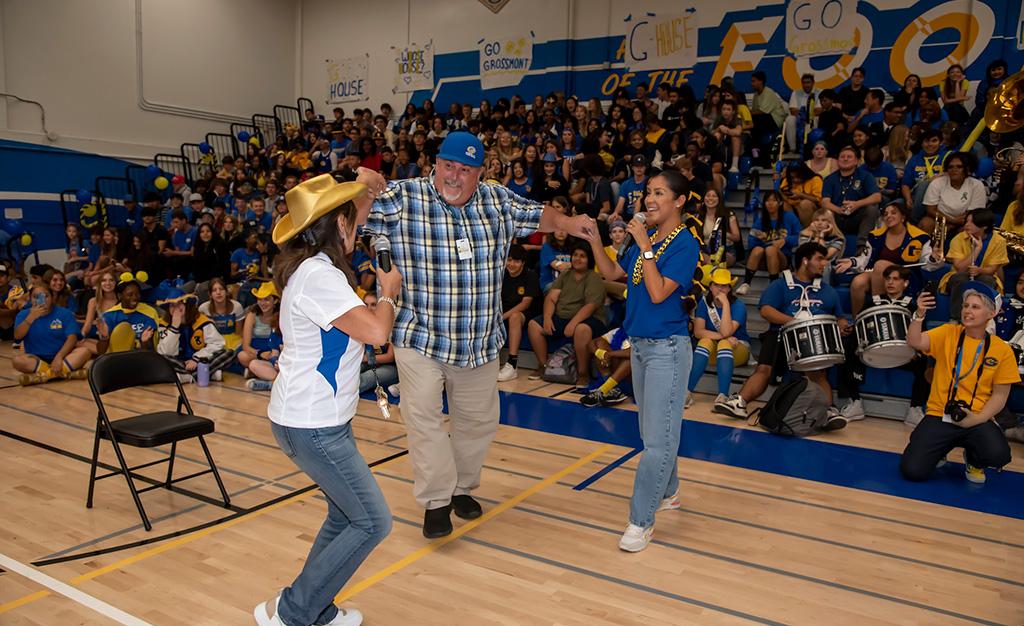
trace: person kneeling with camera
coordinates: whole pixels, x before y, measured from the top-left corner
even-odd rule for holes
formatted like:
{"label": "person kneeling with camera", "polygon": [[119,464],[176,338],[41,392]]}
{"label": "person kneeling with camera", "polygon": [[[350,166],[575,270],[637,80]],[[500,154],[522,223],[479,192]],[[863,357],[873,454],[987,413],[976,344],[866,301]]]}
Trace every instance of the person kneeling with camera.
{"label": "person kneeling with camera", "polygon": [[926,312],[935,307],[935,297],[927,290],[920,294],[908,333],[908,343],[917,350],[935,359],[934,375],[924,418],[916,427],[901,458],[900,469],[906,480],[924,481],[953,448],[963,447],[967,481],[984,484],[986,467],[1000,468],[1011,461],[1011,452],[1007,441],[994,418],[1006,405],[1011,385],[1021,380],[1013,352],[1007,343],[988,331],[988,325],[999,309],[999,295],[990,287],[975,280],[964,285],[961,324],[950,323],[928,331],[921,330]]}

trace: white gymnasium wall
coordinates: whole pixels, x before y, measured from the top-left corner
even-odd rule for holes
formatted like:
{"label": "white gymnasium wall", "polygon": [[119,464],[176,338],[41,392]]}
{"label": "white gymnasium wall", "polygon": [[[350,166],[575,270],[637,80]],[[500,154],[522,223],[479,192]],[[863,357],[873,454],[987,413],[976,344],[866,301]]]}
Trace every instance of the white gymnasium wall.
{"label": "white gymnasium wall", "polygon": [[[294,104],[296,96],[295,70],[297,0],[0,0],[0,90],[44,104],[48,129],[61,137],[54,143],[42,134],[38,107],[8,100],[0,109],[0,137],[127,158],[150,158],[159,151],[177,152],[182,141],[199,141],[207,131],[227,132],[230,118],[247,118],[255,112],[270,113],[274,104]],[[140,95],[137,47],[137,14],[141,14],[140,27],[143,89]]]}

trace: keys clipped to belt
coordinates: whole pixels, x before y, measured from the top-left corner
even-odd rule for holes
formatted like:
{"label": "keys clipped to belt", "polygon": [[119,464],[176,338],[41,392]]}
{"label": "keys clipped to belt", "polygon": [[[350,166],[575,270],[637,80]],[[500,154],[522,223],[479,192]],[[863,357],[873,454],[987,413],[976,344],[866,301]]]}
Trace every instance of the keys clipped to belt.
{"label": "keys clipped to belt", "polygon": [[373,346],[366,346],[367,356],[367,361],[370,366],[373,373],[376,384],[375,392],[378,408],[383,418],[387,420],[391,420],[391,413],[389,399],[377,376],[376,367],[376,354]]}

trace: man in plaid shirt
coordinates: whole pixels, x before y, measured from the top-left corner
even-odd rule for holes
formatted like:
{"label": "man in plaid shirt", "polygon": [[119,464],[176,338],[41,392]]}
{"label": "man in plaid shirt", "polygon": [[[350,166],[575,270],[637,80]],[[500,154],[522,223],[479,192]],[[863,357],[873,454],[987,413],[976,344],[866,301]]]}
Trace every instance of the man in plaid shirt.
{"label": "man in plaid shirt", "polygon": [[[479,484],[481,468],[499,421],[497,378],[499,352],[506,339],[501,317],[501,284],[512,239],[537,231],[564,230],[575,236],[586,237],[594,227],[587,216],[569,217],[518,196],[502,185],[480,182],[485,153],[482,143],[469,132],[454,132],[444,139],[433,176],[392,182],[375,200],[364,232],[389,238],[394,262],[403,271],[403,285],[393,336],[402,396],[402,414],[406,424],[414,476],[414,497],[426,509],[422,533],[429,539],[451,534],[450,512],[470,520],[483,514],[480,504],[469,495]],[[451,420],[450,433],[445,429],[441,392],[446,391]]]}

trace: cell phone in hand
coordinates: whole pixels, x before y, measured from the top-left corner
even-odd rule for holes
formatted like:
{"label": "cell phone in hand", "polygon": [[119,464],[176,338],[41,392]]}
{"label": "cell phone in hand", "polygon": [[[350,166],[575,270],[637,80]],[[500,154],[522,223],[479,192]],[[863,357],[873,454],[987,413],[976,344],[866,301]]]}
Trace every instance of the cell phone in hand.
{"label": "cell phone in hand", "polygon": [[927,293],[934,299],[936,298],[937,294],[938,283],[934,279],[927,282],[922,290],[922,293]]}

